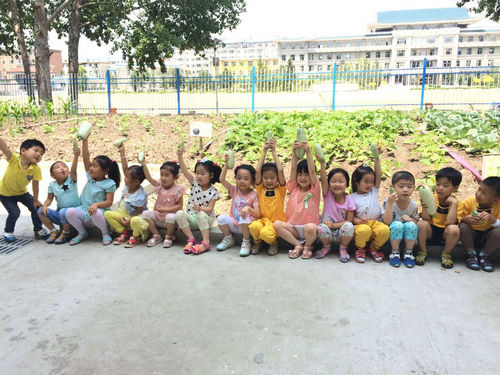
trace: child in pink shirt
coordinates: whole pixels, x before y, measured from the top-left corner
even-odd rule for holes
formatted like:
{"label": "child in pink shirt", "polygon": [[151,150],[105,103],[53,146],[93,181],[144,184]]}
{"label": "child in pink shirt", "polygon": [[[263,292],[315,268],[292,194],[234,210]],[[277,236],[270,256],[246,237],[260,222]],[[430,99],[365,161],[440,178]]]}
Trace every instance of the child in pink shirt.
{"label": "child in pink shirt", "polygon": [[[286,208],[287,222],[281,221],[275,221],[274,227],[279,237],[294,245],[294,249],[289,251],[289,256],[292,260],[298,257],[302,254],[302,259],[308,259],[312,257],[313,244],[316,238],[316,233],[319,222],[319,208],[321,197],[321,186],[316,175],[314,162],[310,147],[307,142],[300,142],[295,141],[293,145],[291,163],[290,178],[286,185],[290,195]],[[297,162],[296,149],[304,149],[308,159]]]}

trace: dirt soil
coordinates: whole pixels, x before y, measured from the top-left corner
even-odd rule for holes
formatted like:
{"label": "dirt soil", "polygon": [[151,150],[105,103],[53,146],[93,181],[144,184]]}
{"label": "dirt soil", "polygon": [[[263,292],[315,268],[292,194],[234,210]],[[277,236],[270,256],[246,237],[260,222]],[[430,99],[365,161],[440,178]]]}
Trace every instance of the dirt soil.
{"label": "dirt soil", "polygon": [[[230,115],[149,116],[137,115],[99,115],[76,117],[33,122],[20,125],[6,121],[1,125],[0,134],[16,153],[22,141],[28,138],[39,138],[47,147],[44,160],[54,161],[59,160],[70,161],[72,157],[72,139],[80,123],[86,119],[94,125],[89,144],[91,157],[102,153],[118,160],[119,156],[118,150],[112,144],[114,140],[125,135],[130,138],[125,145],[129,161],[133,163],[136,159],[137,152],[144,151],[146,162],[160,164],[169,160],[177,160],[176,150],[181,139],[185,139],[185,160],[188,165],[193,165],[199,157],[196,153],[199,149],[199,138],[189,137],[189,123],[193,121],[211,121],[214,126],[212,139],[203,138],[203,146],[213,140],[207,153],[220,161],[224,152],[222,145],[227,126],[231,119]],[[425,177],[423,173],[432,169],[421,163],[403,143],[407,137],[401,136],[397,140],[397,149],[382,152],[381,158],[393,158],[404,165],[397,170],[407,170],[414,174],[417,179]],[[477,185],[472,174],[450,157],[447,165],[462,171],[463,181],[457,194],[460,200],[473,195]],[[482,164],[482,156],[472,156],[458,149],[458,153],[476,169],[481,172]],[[383,178],[380,197],[381,202],[389,193],[390,179]],[[217,204],[217,212],[229,211],[230,202],[225,199]],[[350,174],[356,168],[356,164],[341,164]],[[236,165],[244,159],[244,155],[236,155]],[[221,185],[217,186],[222,196],[228,198]],[[414,199],[419,201],[418,193],[414,193]],[[285,172],[288,177],[289,168],[286,164]],[[228,172],[228,179],[233,178],[232,174]],[[187,185],[185,179],[181,177],[181,181]]]}

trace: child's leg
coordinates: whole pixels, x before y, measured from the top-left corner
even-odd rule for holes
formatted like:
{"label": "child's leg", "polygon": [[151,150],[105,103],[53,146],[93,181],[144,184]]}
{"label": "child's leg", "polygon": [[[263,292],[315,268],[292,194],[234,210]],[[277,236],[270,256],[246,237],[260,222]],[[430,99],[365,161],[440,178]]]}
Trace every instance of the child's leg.
{"label": "child's leg", "polygon": [[171,213],[172,214],[168,214],[165,216],[166,236],[170,236],[170,238],[172,237],[175,231],[176,227],[176,218],[175,214]]}
{"label": "child's leg", "polygon": [[486,242],[485,246],[483,250],[486,255],[491,255],[496,249],[500,247],[500,228],[494,228],[485,234],[485,238]]}
{"label": "child's leg", "polygon": [[203,211],[199,211],[197,215],[198,226],[200,230],[202,235],[203,241],[206,245],[200,245],[200,248],[201,252],[202,252],[209,249],[210,247],[210,238],[209,236],[210,232],[210,228],[214,221],[214,218]]}
{"label": "child's leg", "polygon": [[389,240],[390,236],[390,231],[389,226],[377,220],[372,220],[370,221],[372,232],[372,247],[377,250],[378,250]]}
{"label": "child's leg", "polygon": [[347,250],[347,247],[351,241],[354,235],[354,225],[350,222],[345,222],[341,228],[340,229],[339,234],[340,248],[346,248]]}
{"label": "child's leg", "polygon": [[259,219],[254,221],[250,224],[248,228],[251,235],[255,242],[257,243],[261,241],[260,234],[265,224],[265,219]]}
{"label": "child's leg", "polygon": [[468,253],[474,251],[474,245],[475,233],[473,229],[470,224],[463,222],[459,224],[460,234],[460,239],[465,249]]}
{"label": "child's leg", "polygon": [[42,207],[38,207],[37,213],[41,221],[51,232],[55,230],[54,223],[60,225],[60,221],[59,212],[55,210],[49,208],[46,216],[42,212]]}
{"label": "child's leg", "polygon": [[355,245],[357,249],[365,249],[367,243],[372,235],[372,231],[370,226],[367,224],[360,224],[354,226],[354,235]]}
{"label": "child's leg", "polygon": [[460,231],[458,225],[451,225],[447,226],[444,232],[445,245],[442,254],[451,254],[451,253],[456,246],[459,240],[460,236]]}
{"label": "child's leg", "polygon": [[403,237],[404,231],[404,224],[400,221],[393,221],[390,225],[390,236],[391,248],[393,253],[397,253],[399,255],[400,244]]}
{"label": "child's leg", "polygon": [[317,226],[317,233],[318,237],[322,243],[323,244],[323,248],[327,248],[329,249],[331,245],[331,239],[332,241],[331,234],[331,230],[324,224],[322,223]]}
{"label": "child's leg", "polygon": [[193,247],[196,243],[192,232],[190,226],[190,216],[185,211],[179,210],[176,214],[176,222],[178,226],[187,238],[187,242],[184,248],[184,254],[191,254]]}
{"label": "child's leg", "polygon": [[417,236],[418,243],[421,253],[426,254],[427,254],[427,240],[431,238],[432,234],[432,228],[429,222],[426,221],[422,219],[420,219],[417,224],[418,230],[418,238]]}
{"label": "child's leg", "polygon": [[66,214],[66,218],[71,225],[77,230],[78,234],[75,238],[77,243],[84,239],[88,237],[88,233],[86,228],[84,224],[85,213],[82,209],[78,208],[68,208]]}
{"label": "child's leg", "polygon": [[[301,247],[301,243],[298,238],[299,238],[299,234],[297,230],[289,223],[278,220],[273,223],[274,232],[271,237],[269,237],[268,240],[265,240],[266,243],[271,244],[275,242],[276,238],[276,234],[283,239],[296,247]],[[275,238],[272,242],[268,242],[270,238]]]}
{"label": "child's leg", "polygon": [[418,229],[417,225],[413,222],[405,222],[404,225],[404,234],[406,251],[411,250],[413,250],[413,248],[418,237]]}
{"label": "child's leg", "polygon": [[132,230],[132,236],[136,238],[140,238],[144,240],[148,237],[149,233],[148,227],[148,223],[140,216],[133,216],[130,220],[130,226]]}
{"label": "child's leg", "polygon": [[34,200],[32,195],[28,193],[25,194],[19,197],[19,202],[26,206],[29,210],[31,214],[32,224],[33,222],[34,231],[37,232],[41,230],[42,228],[42,223],[37,213],[37,210],[34,205]]}
{"label": "child's leg", "polygon": [[105,219],[103,210],[99,209],[98,208],[94,214],[90,216],[92,224],[96,226],[101,231],[103,240],[103,245],[108,245],[112,242],[112,238],[109,234],[107,224]]}
{"label": "child's leg", "polygon": [[127,229],[120,221],[120,220],[123,216],[122,212],[117,211],[113,211],[109,210],[111,211],[105,211],[104,214],[105,221],[111,226],[116,233],[121,233],[125,230]]}
{"label": "child's leg", "polygon": [[222,251],[228,249],[234,245],[234,239],[232,233],[236,233],[240,232],[239,226],[235,226],[233,218],[227,215],[220,215],[217,219],[217,223],[220,229],[224,236],[222,240],[216,247],[218,251]]}
{"label": "child's leg", "polygon": [[217,224],[224,236],[225,237],[231,237],[231,232],[229,226],[229,225],[233,220],[233,218],[227,215],[219,215],[217,218]]}
{"label": "child's leg", "polygon": [[308,223],[304,228],[304,232],[305,242],[306,246],[313,246],[314,243],[318,236],[317,235],[317,226],[316,224]]}
{"label": "child's leg", "polygon": [[3,205],[8,213],[8,215],[5,224],[4,232],[11,234],[14,232],[15,225],[20,215],[20,210],[18,206],[18,202],[17,197],[0,196],[0,200]]}

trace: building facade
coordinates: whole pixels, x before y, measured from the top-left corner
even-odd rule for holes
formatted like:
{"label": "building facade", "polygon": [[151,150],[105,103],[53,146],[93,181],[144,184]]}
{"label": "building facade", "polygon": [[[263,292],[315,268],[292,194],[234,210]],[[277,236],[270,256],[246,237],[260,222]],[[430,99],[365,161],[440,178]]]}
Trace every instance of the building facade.
{"label": "building facade", "polygon": [[[24,69],[22,60],[20,55],[10,55],[12,56],[4,55],[0,56],[0,79],[18,79],[24,76]],[[61,75],[63,69],[62,54],[60,50],[51,50],[51,54],[49,62],[50,64],[50,72],[53,77]],[[31,53],[29,57],[30,59],[30,67],[31,73],[35,74],[35,58],[34,53]]]}

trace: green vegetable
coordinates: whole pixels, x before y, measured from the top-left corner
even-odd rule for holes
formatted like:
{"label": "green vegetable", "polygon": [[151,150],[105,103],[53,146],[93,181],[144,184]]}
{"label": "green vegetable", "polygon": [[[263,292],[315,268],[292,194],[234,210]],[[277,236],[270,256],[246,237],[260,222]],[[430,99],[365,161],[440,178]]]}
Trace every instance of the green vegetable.
{"label": "green vegetable", "polygon": [[230,169],[234,168],[234,152],[232,150],[228,150],[230,151],[227,151],[228,159],[227,163],[227,167]]}
{"label": "green vegetable", "polygon": [[479,215],[478,211],[474,210],[475,211],[472,211],[471,215],[474,217],[478,217]]}
{"label": "green vegetable", "polygon": [[85,121],[83,122],[82,122],[77,133],[77,136],[79,140],[85,140],[90,134],[92,129],[92,125],[90,122],[86,121]]}
{"label": "green vegetable", "polygon": [[182,140],[179,145],[179,149],[182,151],[184,151],[184,144],[185,144],[184,140]]}
{"label": "green vegetable", "polygon": [[[299,126],[299,127],[297,131],[297,138],[296,138],[299,143],[302,142],[306,141],[306,134],[304,128],[303,128]],[[303,158],[305,154],[305,151],[306,150],[297,148],[295,151],[296,155],[299,160]]]}
{"label": "green vegetable", "polygon": [[120,138],[114,141],[113,144],[115,147],[119,147],[125,142],[129,139],[127,138],[123,137],[125,138]]}
{"label": "green vegetable", "polygon": [[73,151],[77,151],[79,149],[79,145],[77,139],[73,139]]}
{"label": "green vegetable", "polygon": [[419,193],[422,200],[427,206],[427,211],[432,218],[435,214],[436,208],[434,196],[430,188],[426,186],[421,186],[419,189]]}
{"label": "green vegetable", "polygon": [[377,145],[373,143],[369,146],[371,147],[371,151],[373,155],[374,158],[377,159],[379,158],[379,154]]}
{"label": "green vegetable", "polygon": [[390,186],[390,192],[391,194],[395,192],[394,187],[392,186]]}
{"label": "green vegetable", "polygon": [[138,155],[138,162],[142,164],[144,160],[144,154],[143,152],[139,152]]}
{"label": "green vegetable", "polygon": [[271,140],[274,136],[273,132],[272,130],[268,130],[267,137],[267,141]]}
{"label": "green vegetable", "polygon": [[324,162],[325,161],[325,157],[324,153],[320,144],[316,143],[314,146],[314,149],[316,154],[320,160],[320,161]]}

